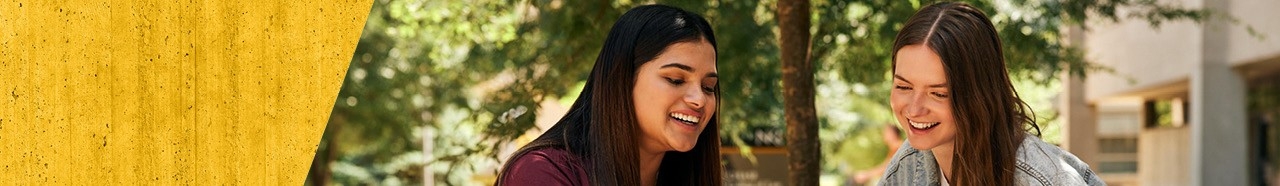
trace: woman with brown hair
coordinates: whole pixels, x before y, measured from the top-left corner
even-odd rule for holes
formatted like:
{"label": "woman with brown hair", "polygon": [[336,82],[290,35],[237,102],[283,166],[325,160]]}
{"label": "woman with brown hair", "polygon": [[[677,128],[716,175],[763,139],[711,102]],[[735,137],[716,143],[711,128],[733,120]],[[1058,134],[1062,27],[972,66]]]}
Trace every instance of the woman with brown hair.
{"label": "woman with brown hair", "polygon": [[1030,134],[1030,129],[1040,133],[1026,103],[1019,98],[1007,73],[1000,39],[992,23],[982,11],[963,3],[943,2],[924,7],[911,17],[897,36],[893,48],[893,89],[890,96],[891,108],[900,125],[908,134],[907,140],[895,154],[880,185],[952,185],[975,186],[1000,185],[1105,185],[1083,162],[1073,155]]}
{"label": "woman with brown hair", "polygon": [[582,92],[564,117],[542,135],[515,153],[502,170],[496,184],[505,185],[721,185],[722,177],[716,109],[719,102],[716,67],[716,42],[709,23],[699,15],[673,7],[661,5],[646,5],[630,9],[613,25]]}

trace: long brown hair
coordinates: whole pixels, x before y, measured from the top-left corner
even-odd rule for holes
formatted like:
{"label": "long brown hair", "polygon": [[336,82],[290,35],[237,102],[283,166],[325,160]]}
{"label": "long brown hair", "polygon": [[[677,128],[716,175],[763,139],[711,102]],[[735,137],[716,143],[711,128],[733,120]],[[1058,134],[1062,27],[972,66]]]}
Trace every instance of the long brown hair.
{"label": "long brown hair", "polygon": [[[716,42],[709,23],[699,15],[670,6],[660,5],[646,5],[634,8],[623,14],[611,29],[582,92],[564,117],[539,137],[515,153],[507,162],[512,162],[531,151],[546,148],[562,148],[581,158],[592,185],[638,185],[640,181],[638,150],[639,125],[632,97],[638,69],[641,65],[654,59],[669,46],[676,43],[706,41],[715,49]],[[688,152],[666,152],[659,169],[658,185],[721,185],[722,179],[721,161],[719,151],[718,114],[714,114],[699,137],[696,146]],[[507,174],[509,164],[503,168],[502,174]],[[717,90],[715,102],[719,103],[719,94]]]}
{"label": "long brown hair", "polygon": [[954,144],[952,171],[955,185],[1006,185],[1014,182],[1018,148],[1028,131],[1027,124],[1039,134],[1039,130],[1026,103],[1019,98],[1010,80],[1006,69],[1001,42],[993,25],[983,12],[965,3],[941,2],[924,7],[911,17],[895,39],[893,51],[895,70],[897,52],[906,45],[925,44],[941,58],[951,98],[952,111],[957,125],[957,132]]}

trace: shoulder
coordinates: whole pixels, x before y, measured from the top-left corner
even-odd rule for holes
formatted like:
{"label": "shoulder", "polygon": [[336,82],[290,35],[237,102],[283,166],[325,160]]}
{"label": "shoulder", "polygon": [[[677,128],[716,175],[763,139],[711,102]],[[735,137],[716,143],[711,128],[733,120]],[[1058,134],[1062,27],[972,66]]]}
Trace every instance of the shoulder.
{"label": "shoulder", "polygon": [[933,155],[930,151],[924,151],[912,148],[909,140],[905,140],[894,154],[886,168],[879,185],[886,185],[890,186],[899,185],[939,185],[938,175],[938,167]]}
{"label": "shoulder", "polygon": [[527,152],[514,159],[508,169],[503,172],[499,181],[499,185],[586,185],[587,180],[586,172],[582,162],[579,157],[568,151],[558,148],[543,148]]}
{"label": "shoulder", "polygon": [[1018,150],[1018,159],[1016,165],[1017,169],[1016,174],[1016,179],[1024,185],[1105,185],[1084,162],[1080,160],[1074,155],[1056,146],[1044,142],[1032,135],[1028,134],[1024,139]]}
{"label": "shoulder", "polygon": [[909,141],[904,141],[898,149],[892,156],[889,163],[886,167],[885,173],[886,177],[893,175],[902,167],[914,167],[919,162],[915,160],[917,160],[924,156],[931,156],[931,154],[922,153],[922,151],[912,148]]}

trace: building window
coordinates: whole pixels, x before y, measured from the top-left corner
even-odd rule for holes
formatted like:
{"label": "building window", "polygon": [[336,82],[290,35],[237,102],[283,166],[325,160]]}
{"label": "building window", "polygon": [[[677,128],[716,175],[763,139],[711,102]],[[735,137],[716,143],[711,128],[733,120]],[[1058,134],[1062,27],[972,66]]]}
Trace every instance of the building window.
{"label": "building window", "polygon": [[1099,144],[1101,153],[1137,153],[1137,138],[1133,137],[1128,137],[1126,138],[1101,138]]}
{"label": "building window", "polygon": [[1185,126],[1187,113],[1187,103],[1184,98],[1178,97],[1172,98],[1165,98],[1149,100],[1145,102],[1143,107],[1144,115],[1144,123],[1147,128],[1179,127]]}
{"label": "building window", "polygon": [[1099,165],[1099,172],[1104,173],[1137,173],[1137,161],[1111,161],[1109,162],[1101,162]]}
{"label": "building window", "polygon": [[1099,138],[1099,152],[1101,156],[1099,160],[1099,166],[1097,170],[1101,173],[1137,173],[1137,160],[1138,140],[1136,136],[1117,136],[1115,137],[1109,137]]}

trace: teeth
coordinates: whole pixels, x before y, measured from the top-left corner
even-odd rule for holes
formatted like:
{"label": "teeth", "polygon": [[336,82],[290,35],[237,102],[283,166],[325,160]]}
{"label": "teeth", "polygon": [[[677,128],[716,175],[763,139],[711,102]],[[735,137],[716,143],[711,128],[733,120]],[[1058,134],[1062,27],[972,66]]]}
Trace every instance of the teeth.
{"label": "teeth", "polygon": [[690,123],[698,123],[699,120],[700,122],[700,118],[693,116],[683,114],[679,113],[671,113],[671,117]]}
{"label": "teeth", "polygon": [[936,122],[927,123],[921,122],[917,122],[909,120],[908,119],[909,124],[914,128],[919,129],[926,129],[934,126],[940,123]]}

